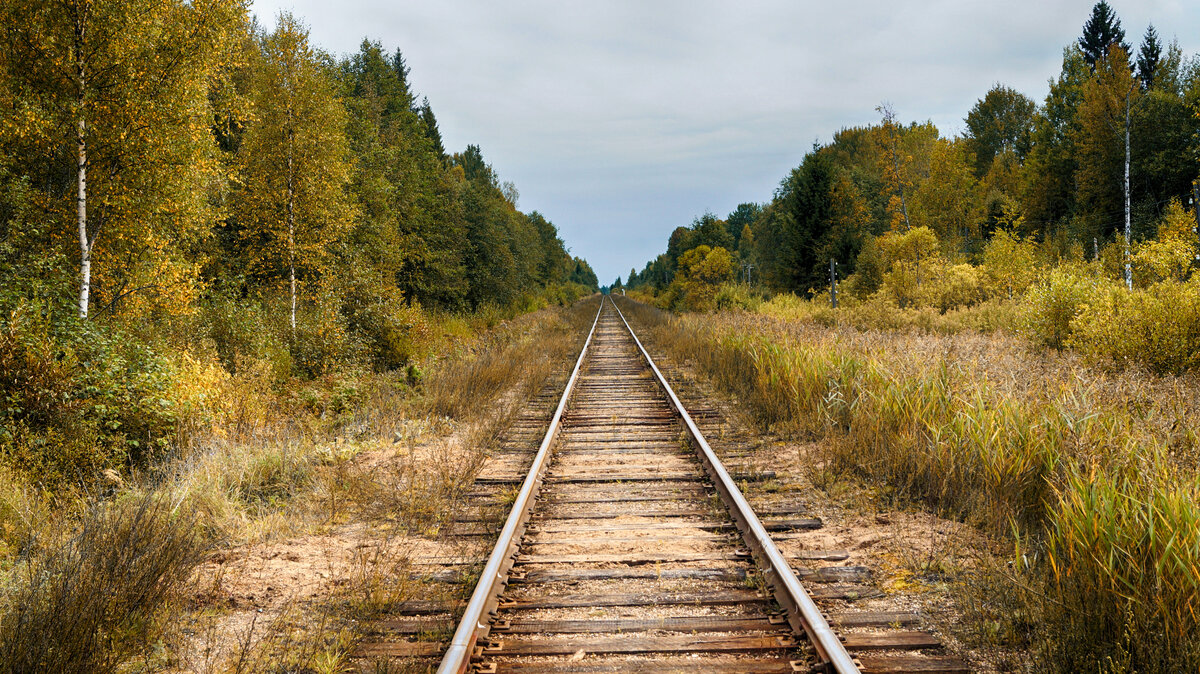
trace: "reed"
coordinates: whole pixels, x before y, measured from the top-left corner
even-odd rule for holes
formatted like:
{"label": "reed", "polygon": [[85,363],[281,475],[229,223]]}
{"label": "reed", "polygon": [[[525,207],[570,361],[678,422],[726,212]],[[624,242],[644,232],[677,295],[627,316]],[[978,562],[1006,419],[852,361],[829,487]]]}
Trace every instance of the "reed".
{"label": "reed", "polygon": [[1038,654],[1040,671],[1197,671],[1200,667],[1200,482],[1196,477],[1200,455],[1195,428],[1200,427],[1195,378],[1157,378],[1138,372],[1095,369],[1071,354],[1045,354],[1001,335],[866,331],[738,313],[673,317],[626,301],[631,317],[648,331],[655,348],[695,365],[718,386],[741,400],[764,428],[795,437],[822,439],[827,464],[888,488],[894,494],[975,523],[1015,544],[1014,570],[1003,577],[1023,616],[1035,616],[1022,633]]}

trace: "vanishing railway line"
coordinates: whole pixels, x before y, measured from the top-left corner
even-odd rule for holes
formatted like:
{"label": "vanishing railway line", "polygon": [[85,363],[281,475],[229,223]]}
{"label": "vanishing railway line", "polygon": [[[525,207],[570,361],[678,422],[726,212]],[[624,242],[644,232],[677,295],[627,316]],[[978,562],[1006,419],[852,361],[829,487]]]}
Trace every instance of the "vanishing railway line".
{"label": "vanishing railway line", "polygon": [[[478,583],[441,661],[439,672],[589,672],[634,671],[781,672],[966,672],[961,660],[932,654],[941,644],[929,633],[899,628],[914,623],[914,614],[847,610],[838,602],[854,595],[824,588],[806,592],[791,564],[844,559],[846,553],[813,550],[786,560],[771,539],[822,526],[797,508],[764,507],[761,521],[612,301],[603,297],[591,332]],[[838,574],[799,569],[805,579],[834,579]]]}

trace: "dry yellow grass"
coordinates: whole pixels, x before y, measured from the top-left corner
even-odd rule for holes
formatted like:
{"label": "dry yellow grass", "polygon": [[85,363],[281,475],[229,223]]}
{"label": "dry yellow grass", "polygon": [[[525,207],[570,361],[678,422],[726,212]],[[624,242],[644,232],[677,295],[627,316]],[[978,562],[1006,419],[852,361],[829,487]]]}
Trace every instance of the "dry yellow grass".
{"label": "dry yellow grass", "polygon": [[[578,350],[595,309],[594,299],[565,309],[551,308],[504,322],[479,337],[460,339],[453,352],[423,362],[424,383],[413,389],[410,372],[387,375],[350,374],[281,387],[266,364],[246,363],[235,376],[194,362],[177,395],[190,405],[174,458],[124,478],[115,474],[104,492],[46,496],[19,474],[5,473],[0,483],[0,534],[8,547],[0,608],[0,671],[115,671],[135,660],[143,670],[258,671],[275,668],[339,671],[363,621],[429,588],[411,580],[407,568],[413,532],[437,532],[469,486],[489,444],[512,416]],[[217,550],[251,550],[314,535],[335,548],[337,580],[296,605],[285,605],[252,628],[221,636],[229,609],[206,605],[197,596],[235,582],[210,553]],[[177,631],[182,623],[202,632],[186,638]],[[206,580],[192,575],[201,562],[211,572]],[[207,638],[220,646],[196,644]]]}
{"label": "dry yellow grass", "polygon": [[1200,665],[1197,611],[1200,607],[1200,435],[1200,387],[1195,377],[1157,377],[1141,371],[1097,369],[1071,354],[1039,351],[1009,337],[968,332],[950,335],[912,331],[876,331],[787,321],[745,313],[669,318],[642,304],[631,311],[652,333],[656,346],[696,364],[720,386],[738,396],[764,425],[786,434],[829,438],[829,465],[883,486],[893,494],[972,521],[1015,544],[1011,569],[1003,570],[1008,631],[1037,648],[1044,668],[1060,671],[1195,671]]}

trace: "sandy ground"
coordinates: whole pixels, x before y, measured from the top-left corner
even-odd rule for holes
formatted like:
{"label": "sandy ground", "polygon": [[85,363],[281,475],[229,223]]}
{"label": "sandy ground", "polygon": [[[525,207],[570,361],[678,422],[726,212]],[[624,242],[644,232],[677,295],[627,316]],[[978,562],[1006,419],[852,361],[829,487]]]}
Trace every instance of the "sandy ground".
{"label": "sandy ground", "polygon": [[[333,632],[347,626],[340,604],[368,605],[388,601],[400,594],[419,594],[412,585],[381,586],[380,577],[409,578],[411,560],[428,560],[463,556],[476,541],[439,540],[436,530],[420,535],[398,530],[396,524],[383,517],[337,524],[298,522],[308,533],[216,550],[196,571],[174,649],[177,655],[174,672],[208,672],[235,669],[236,663],[267,637],[279,638],[281,631],[302,624],[317,632],[318,639],[335,640]],[[438,467],[462,452],[459,432],[452,432],[407,445],[387,443],[353,457],[348,473],[377,476],[418,466]],[[425,599],[446,588],[436,587],[419,593]],[[421,471],[397,473],[420,479]]]}

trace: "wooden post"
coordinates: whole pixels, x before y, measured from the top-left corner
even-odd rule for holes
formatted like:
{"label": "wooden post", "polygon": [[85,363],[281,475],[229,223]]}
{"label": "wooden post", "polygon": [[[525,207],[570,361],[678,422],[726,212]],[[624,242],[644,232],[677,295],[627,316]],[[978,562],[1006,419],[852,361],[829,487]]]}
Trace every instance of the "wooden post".
{"label": "wooden post", "polygon": [[[1200,235],[1200,177],[1193,182],[1193,196],[1192,203],[1195,219],[1194,232]],[[1200,265],[1200,253],[1195,254],[1195,262]]]}
{"label": "wooden post", "polygon": [[833,309],[837,308],[836,274],[836,262],[832,257],[830,260],[830,273],[831,295],[831,304]]}

